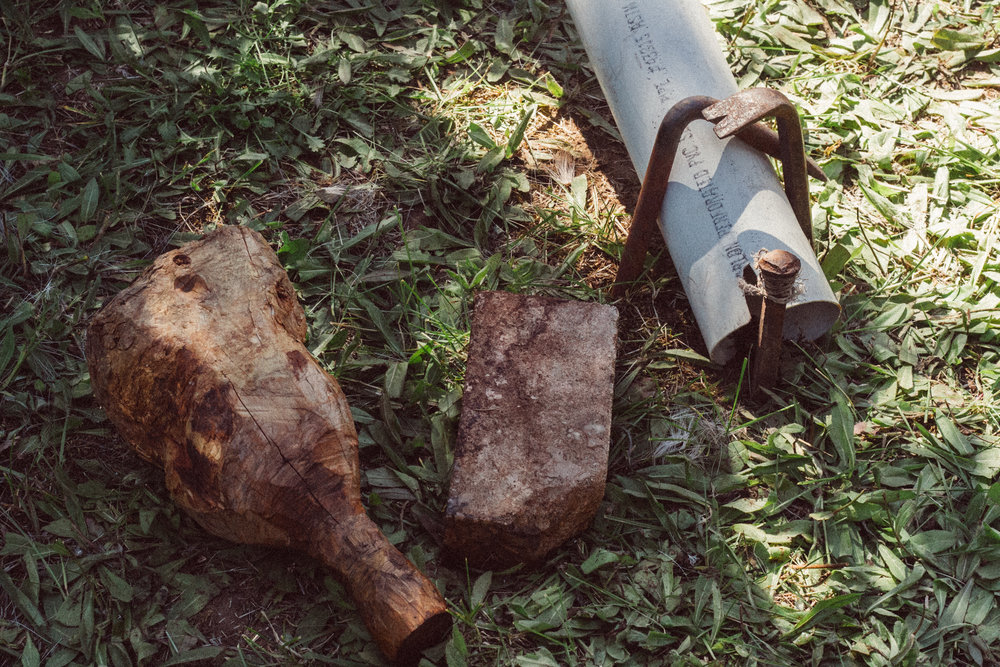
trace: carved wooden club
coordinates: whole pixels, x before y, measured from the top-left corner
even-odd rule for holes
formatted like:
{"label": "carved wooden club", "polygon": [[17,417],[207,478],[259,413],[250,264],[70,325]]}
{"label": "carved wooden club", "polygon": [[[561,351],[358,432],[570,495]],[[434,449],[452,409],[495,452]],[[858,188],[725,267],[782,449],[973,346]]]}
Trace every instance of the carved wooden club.
{"label": "carved wooden club", "polygon": [[162,256],[129,287],[117,295],[94,317],[88,332],[86,349],[94,392],[114,424],[139,454],[163,467],[167,487],[174,501],[211,533],[237,542],[294,548],[319,559],[341,575],[375,641],[391,661],[415,661],[422,649],[439,640],[450,624],[444,600],[433,584],[390,544],[366,514],[361,503],[357,437],[349,407],[339,385],[315,361],[303,345],[307,324],[289,279],[263,237],[250,229],[231,226]]}

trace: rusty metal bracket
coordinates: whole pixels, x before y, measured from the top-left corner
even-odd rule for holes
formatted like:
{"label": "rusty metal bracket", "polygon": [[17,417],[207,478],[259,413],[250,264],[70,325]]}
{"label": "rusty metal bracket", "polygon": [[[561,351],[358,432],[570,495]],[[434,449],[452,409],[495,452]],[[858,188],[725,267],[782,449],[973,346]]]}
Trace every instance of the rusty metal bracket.
{"label": "rusty metal bracket", "polygon": [[[742,131],[764,118],[774,116],[778,129],[777,155],[764,151],[782,161],[785,193],[807,240],[812,244],[812,229],[809,196],[808,192],[807,161],[804,150],[802,131],[797,111],[789,99],[778,91],[766,88],[755,88],[739,92],[705,109],[703,114],[706,120],[715,123],[715,133],[720,139],[735,135],[743,138]],[[817,166],[822,181],[827,178]]]}
{"label": "rusty metal bracket", "polygon": [[[705,96],[691,96],[677,103],[666,113],[658,129],[612,292],[613,298],[620,298],[641,274],[650,243],[657,231],[656,220],[660,213],[675,156],[683,131],[689,123],[700,117],[716,125],[715,132],[721,138],[735,135],[749,145],[783,162],[786,194],[799,223],[810,242],[812,238],[809,205],[807,173],[822,181],[827,179],[817,164],[805,156],[797,112],[791,102],[778,91],[762,88],[743,91],[721,101]],[[776,117],[778,133],[758,121],[767,117]]]}
{"label": "rusty metal bracket", "polygon": [[675,156],[683,131],[690,122],[701,117],[702,111],[717,102],[714,98],[703,96],[692,96],[678,102],[667,112],[662,120],[652,149],[630,228],[611,295],[616,298],[624,296],[626,288],[641,275],[650,242],[658,230],[656,222],[662,206]]}

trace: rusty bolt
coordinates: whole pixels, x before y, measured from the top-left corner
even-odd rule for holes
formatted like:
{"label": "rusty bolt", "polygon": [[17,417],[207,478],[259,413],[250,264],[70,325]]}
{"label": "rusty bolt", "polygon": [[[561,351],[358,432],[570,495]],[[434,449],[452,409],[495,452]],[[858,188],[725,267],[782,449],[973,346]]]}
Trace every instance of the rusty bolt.
{"label": "rusty bolt", "polygon": [[786,306],[794,297],[796,280],[801,268],[800,260],[793,254],[780,249],[766,252],[758,259],[757,267],[760,274],[763,292],[757,339],[757,347],[754,354],[750,377],[751,393],[755,394],[774,385],[779,375],[784,316]]}

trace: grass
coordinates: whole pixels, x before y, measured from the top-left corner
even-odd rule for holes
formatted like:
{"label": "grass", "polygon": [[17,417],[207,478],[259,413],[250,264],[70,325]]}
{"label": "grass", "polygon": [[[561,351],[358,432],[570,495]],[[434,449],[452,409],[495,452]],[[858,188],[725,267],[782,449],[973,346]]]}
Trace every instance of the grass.
{"label": "grass", "polygon": [[644,288],[623,303],[611,464],[605,501],[593,526],[535,570],[467,572],[438,565],[440,524],[460,404],[470,300],[477,289],[502,289],[604,301],[638,186],[568,15],[559,3],[490,0],[167,3],[11,0],[0,7],[0,508],[0,662],[25,665],[380,664],[381,659],[340,584],[303,556],[219,542],[171,506],[160,474],[128,451],[91,396],[81,342],[87,318],[157,255],[221,223],[252,226],[272,241],[306,305],[312,351],[343,385],[359,427],[365,504],[390,538],[438,583],[453,608],[455,632],[426,659],[446,665],[729,664],[995,664],[1000,658],[1000,451],[998,447],[1000,227],[1000,53],[995,2],[717,0],[708,4],[741,86],[775,86],[798,103],[809,148],[832,180],[812,193],[819,257],[844,306],[842,319],[823,341],[786,348],[785,384],[756,404],[735,395],[740,369],[711,367],[669,262],[657,263]]}

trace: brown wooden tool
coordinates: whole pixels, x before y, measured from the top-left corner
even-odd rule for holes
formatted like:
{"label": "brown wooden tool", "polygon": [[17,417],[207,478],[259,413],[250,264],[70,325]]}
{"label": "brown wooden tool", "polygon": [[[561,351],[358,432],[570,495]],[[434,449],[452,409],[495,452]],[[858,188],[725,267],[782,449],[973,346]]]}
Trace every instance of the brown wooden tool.
{"label": "brown wooden tool", "polygon": [[310,554],[335,570],[345,583],[375,641],[390,661],[413,662],[424,648],[438,641],[451,625],[445,602],[433,584],[390,544],[361,505],[357,436],[347,401],[336,381],[320,368],[303,345],[307,323],[288,277],[262,236],[251,230],[231,225],[161,257],[130,286],[111,300],[94,318],[88,330],[86,349],[94,392],[114,424],[139,454],[163,467],[171,498],[211,533],[237,542],[294,548]]}

